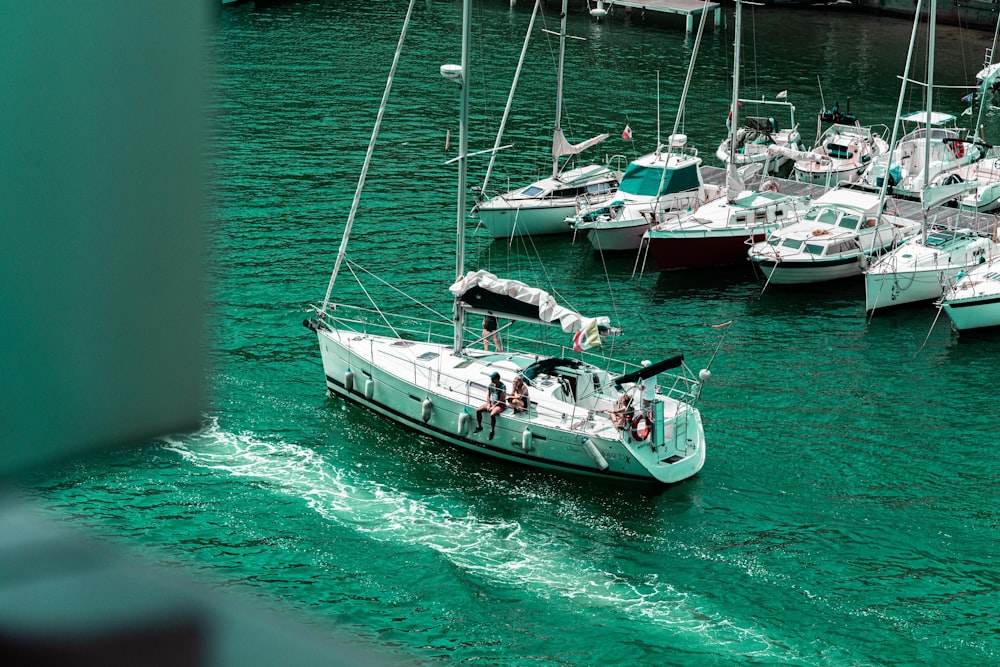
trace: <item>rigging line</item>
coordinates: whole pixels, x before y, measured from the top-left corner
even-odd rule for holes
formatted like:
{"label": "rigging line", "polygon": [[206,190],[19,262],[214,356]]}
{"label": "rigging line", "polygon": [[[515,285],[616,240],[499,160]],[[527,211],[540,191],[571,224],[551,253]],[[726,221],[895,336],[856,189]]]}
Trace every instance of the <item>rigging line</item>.
{"label": "rigging line", "polygon": [[384,313],[375,302],[365,287],[358,278],[350,264],[347,267],[355,278],[360,288],[368,299],[374,310],[382,319],[389,330],[393,332],[395,338],[402,338],[390,322]]}
{"label": "rigging line", "polygon": [[394,291],[417,304],[446,321],[451,322],[452,318],[438,312],[426,304],[420,301],[378,276],[374,274],[362,266],[348,259],[347,262],[348,266],[352,268],[352,273],[363,291],[365,288],[361,283],[353,269],[355,268]]}
{"label": "rigging line", "polygon": [[348,217],[335,264],[320,312],[320,316],[324,315],[340,268],[346,254],[347,245],[372,157],[391,90],[393,81],[416,0],[410,0],[397,45],[381,102],[379,107],[359,179]]}
{"label": "rigging line", "polygon": [[943,309],[943,305],[939,304],[938,307],[938,311],[930,328],[927,335],[924,340],[921,346],[917,351],[914,356],[917,356],[924,348],[929,339],[930,336],[934,329]]}
{"label": "rigging line", "polygon": [[530,41],[531,34],[540,5],[542,0],[536,0],[528,26],[511,87],[490,158],[481,191],[484,197],[500,146],[503,134],[513,102],[516,89]]}

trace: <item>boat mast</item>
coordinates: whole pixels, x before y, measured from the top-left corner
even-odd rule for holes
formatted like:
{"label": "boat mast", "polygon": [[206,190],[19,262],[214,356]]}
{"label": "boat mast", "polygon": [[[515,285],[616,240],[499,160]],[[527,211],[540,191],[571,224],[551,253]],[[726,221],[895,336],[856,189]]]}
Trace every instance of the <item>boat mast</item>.
{"label": "boat mast", "polygon": [[[557,82],[556,111],[554,135],[554,147],[562,136],[561,119],[563,91],[563,75],[566,32],[567,10],[568,0],[562,0],[562,5],[560,21],[559,46],[559,50],[557,70]],[[557,177],[559,170],[559,157],[556,151],[553,151],[553,161],[552,176]]]}
{"label": "boat mast", "polygon": [[[468,140],[468,101],[470,77],[469,73],[471,34],[471,0],[463,0],[461,68],[460,91],[460,110],[458,172],[457,207],[456,266],[456,276],[460,279],[464,274],[464,260],[466,205],[467,152]],[[456,298],[454,305],[454,340],[453,349],[456,354],[460,353],[463,345],[464,312]]]}
{"label": "boat mast", "polygon": [[[930,174],[931,136],[932,127],[931,118],[933,106],[934,62],[935,40],[936,14],[936,0],[930,0],[929,13],[927,69],[927,101],[926,118],[923,191],[921,198],[923,203],[928,201]],[[927,243],[927,226],[926,221],[927,209],[926,202],[923,207],[925,221],[922,227],[922,242]]]}
{"label": "boat mast", "polygon": [[729,159],[727,167],[727,198],[731,202],[736,198],[738,191],[742,189],[742,183],[736,168],[736,139],[738,123],[739,103],[740,54],[741,44],[742,18],[742,0],[736,0],[733,79],[732,97],[730,115]]}
{"label": "boat mast", "polygon": [[888,192],[889,181],[893,155],[897,145],[901,115],[911,68],[913,53],[921,15],[923,0],[916,0],[917,4],[915,9],[913,26],[904,69],[901,79],[901,86],[897,104],[897,108],[886,161],[885,171],[883,175],[882,184],[879,190],[878,219],[881,220],[884,205]]}
{"label": "boat mast", "polygon": [[347,246],[372,157],[389,97],[392,85],[415,2],[411,0],[409,4],[379,108],[357,186],[340,245],[333,270],[319,315],[325,317],[335,282],[346,253]]}

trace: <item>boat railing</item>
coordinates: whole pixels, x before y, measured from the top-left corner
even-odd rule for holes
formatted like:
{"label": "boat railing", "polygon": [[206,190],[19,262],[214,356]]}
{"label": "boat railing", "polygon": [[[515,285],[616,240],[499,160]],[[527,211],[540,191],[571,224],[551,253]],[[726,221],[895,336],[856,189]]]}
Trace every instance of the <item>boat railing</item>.
{"label": "boat railing", "polygon": [[[437,344],[450,344],[454,337],[453,322],[449,319],[435,319],[386,312],[371,308],[345,304],[329,304],[325,320],[336,322],[336,328],[363,334],[386,336],[407,340]],[[573,349],[572,335],[552,327],[543,327],[547,331],[555,330],[564,343],[508,333],[501,339],[505,350],[503,354],[510,360],[519,355],[570,358],[581,360],[609,373],[622,375],[641,369],[641,365],[614,358],[600,352],[603,348],[578,352]],[[700,391],[701,382],[688,366],[682,362],[680,369],[661,373],[657,376],[670,384],[659,386],[661,393],[676,400],[690,402],[696,399]],[[467,350],[483,344],[482,332],[478,327],[466,327]]]}

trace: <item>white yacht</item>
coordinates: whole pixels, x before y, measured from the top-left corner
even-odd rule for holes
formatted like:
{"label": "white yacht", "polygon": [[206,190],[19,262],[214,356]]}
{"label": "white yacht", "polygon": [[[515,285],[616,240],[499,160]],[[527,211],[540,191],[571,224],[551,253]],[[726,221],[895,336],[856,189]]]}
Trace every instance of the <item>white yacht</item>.
{"label": "white yacht", "polygon": [[749,258],[761,271],[768,284],[796,284],[821,282],[861,275],[870,257],[877,256],[920,231],[920,222],[885,214],[879,215],[879,195],[847,187],[837,187],[818,197],[798,222],[775,230],[762,242],[754,244],[749,251]]}
{"label": "white yacht", "polygon": [[578,232],[585,232],[594,249],[601,252],[618,251],[634,251],[640,247],[644,233],[653,225],[668,218],[696,209],[722,195],[722,187],[704,183],[700,169],[701,161],[696,150],[686,145],[686,135],[674,135],[669,138],[669,146],[660,146],[658,151],[639,158],[630,163],[614,196],[603,204],[582,207],[578,214],[568,219],[567,223]]}

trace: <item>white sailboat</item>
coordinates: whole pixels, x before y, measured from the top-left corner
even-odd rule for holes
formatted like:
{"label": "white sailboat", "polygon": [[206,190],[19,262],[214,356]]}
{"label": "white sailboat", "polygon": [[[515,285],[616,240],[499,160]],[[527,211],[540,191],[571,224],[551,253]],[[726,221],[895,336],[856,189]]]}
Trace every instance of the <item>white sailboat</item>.
{"label": "white sailboat", "polygon": [[[606,165],[596,164],[566,169],[560,158],[576,155],[607,138],[609,134],[603,134],[573,145],[566,138],[561,125],[566,32],[567,0],[563,0],[560,24],[557,76],[555,124],[552,147],[552,171],[550,176],[538,180],[526,186],[486,199],[475,206],[472,212],[478,215],[483,226],[493,238],[499,238],[566,233],[571,231],[565,220],[567,216],[574,215],[580,202],[597,203],[607,200],[618,186],[622,173]],[[488,174],[481,191],[486,194],[489,178]]]}
{"label": "white sailboat", "polygon": [[[865,272],[866,311],[871,312],[877,308],[936,299],[956,280],[958,274],[988,260],[999,253],[1000,247],[993,238],[967,228],[951,229],[935,228],[928,219],[928,211],[935,205],[953,198],[970,185],[962,183],[934,187],[927,177],[913,181],[900,181],[908,187],[917,187],[923,210],[922,232],[872,263]],[[907,154],[916,164],[929,165],[928,172],[936,176],[941,165],[940,159],[935,162],[933,148],[947,145],[939,130],[931,130],[935,122],[934,114],[921,112],[926,128],[918,138],[912,131],[893,149],[892,155],[901,158]],[[931,0],[928,15],[928,80],[926,84],[927,107],[932,108],[933,100],[936,0]],[[898,120],[904,99],[914,44],[920,20],[922,0],[918,0],[897,111]],[[885,178],[878,182],[884,193],[891,185]],[[964,147],[966,142],[956,140],[952,146]],[[911,152],[919,147],[923,153],[918,157]],[[925,141],[928,136],[940,141]],[[900,152],[903,148],[911,153]]]}
{"label": "white sailboat", "polygon": [[[395,68],[394,61],[326,296],[305,325],[317,335],[327,389],[337,396],[353,402],[417,432],[492,457],[536,467],[621,480],[674,483],[695,475],[704,464],[706,451],[701,415],[693,405],[710,373],[705,369],[696,378],[679,355],[656,363],[634,366],[586,351],[600,348],[603,336],[616,334],[604,317],[588,318],[560,305],[545,291],[483,271],[465,271],[466,182],[470,64],[470,0],[463,0],[462,64],[442,67],[442,74],[461,83],[458,169],[456,269],[448,278],[453,299],[453,315],[430,322],[331,302],[339,267],[345,262],[350,233]],[[568,343],[547,354],[539,351],[542,343],[506,339],[504,352],[481,350],[482,339],[466,342],[466,316],[486,314],[515,321],[558,325],[566,334]],[[509,387],[517,375],[529,386],[528,411],[514,412],[509,406],[495,415],[495,424],[490,424],[490,413],[477,410],[486,400],[489,385],[499,382]],[[634,412],[625,419],[614,410],[631,396]],[[363,316],[374,313],[381,322],[373,323]],[[475,428],[479,416],[483,429]]]}
{"label": "white sailboat", "polygon": [[939,303],[955,328],[960,331],[1000,326],[1000,257],[979,265],[960,275],[958,281],[944,293]]}

